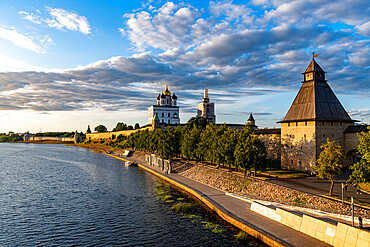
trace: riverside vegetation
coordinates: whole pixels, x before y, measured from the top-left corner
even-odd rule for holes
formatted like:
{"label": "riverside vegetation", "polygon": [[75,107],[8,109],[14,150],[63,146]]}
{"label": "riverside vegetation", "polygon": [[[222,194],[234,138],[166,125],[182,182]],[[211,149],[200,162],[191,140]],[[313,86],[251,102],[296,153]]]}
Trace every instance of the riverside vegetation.
{"label": "riverside vegetation", "polygon": [[[171,210],[185,219],[189,220],[194,224],[203,228],[208,229],[213,233],[222,235],[227,234],[226,236],[233,237],[234,239],[234,244],[238,246],[266,246],[263,243],[255,239],[245,232],[241,231],[229,224],[224,221],[207,208],[201,206],[201,203],[197,203],[197,199],[191,196],[177,190],[172,186],[164,181],[158,180],[153,190],[156,196],[156,199],[168,205]],[[209,211],[209,214],[204,214],[204,210]],[[210,214],[212,217],[209,217]]]}

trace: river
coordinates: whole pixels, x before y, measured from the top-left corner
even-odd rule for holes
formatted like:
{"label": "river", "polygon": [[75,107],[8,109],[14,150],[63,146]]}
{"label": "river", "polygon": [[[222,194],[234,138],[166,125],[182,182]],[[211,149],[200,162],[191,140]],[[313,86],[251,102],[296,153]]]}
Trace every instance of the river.
{"label": "river", "polygon": [[[233,235],[240,231],[228,224],[195,199],[165,184],[155,176],[136,167],[124,167],[123,162],[90,150],[70,146],[47,144],[0,143],[0,246],[64,246],[68,245],[85,246],[212,246],[262,245],[251,238],[244,242],[235,242]],[[180,215],[171,210],[172,205],[180,201],[193,203],[191,215]],[[169,199],[165,203],[158,194],[158,189],[165,190]],[[222,231],[215,231],[216,227]]]}

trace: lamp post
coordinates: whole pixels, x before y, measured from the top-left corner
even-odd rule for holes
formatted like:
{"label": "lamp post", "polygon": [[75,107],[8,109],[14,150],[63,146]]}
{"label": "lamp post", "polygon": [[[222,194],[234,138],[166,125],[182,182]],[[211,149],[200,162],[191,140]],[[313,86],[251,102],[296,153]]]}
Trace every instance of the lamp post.
{"label": "lamp post", "polygon": [[354,226],[354,208],[353,197],[351,197],[351,207],[352,221],[352,226]]}
{"label": "lamp post", "polygon": [[342,183],[341,182],[342,186],[342,205],[344,205],[344,184]]}

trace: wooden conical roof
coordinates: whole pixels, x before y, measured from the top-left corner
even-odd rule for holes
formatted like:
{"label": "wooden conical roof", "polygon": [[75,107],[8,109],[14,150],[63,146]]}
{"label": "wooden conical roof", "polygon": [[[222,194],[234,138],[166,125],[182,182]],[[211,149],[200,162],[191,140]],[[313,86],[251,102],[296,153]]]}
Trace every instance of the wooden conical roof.
{"label": "wooden conical roof", "polygon": [[[328,84],[325,80],[311,80],[303,82],[303,83],[294,101],[284,119],[279,123],[289,122],[315,120],[320,121],[331,121],[354,122],[347,113]],[[313,59],[305,73],[314,71],[323,72],[320,66]]]}

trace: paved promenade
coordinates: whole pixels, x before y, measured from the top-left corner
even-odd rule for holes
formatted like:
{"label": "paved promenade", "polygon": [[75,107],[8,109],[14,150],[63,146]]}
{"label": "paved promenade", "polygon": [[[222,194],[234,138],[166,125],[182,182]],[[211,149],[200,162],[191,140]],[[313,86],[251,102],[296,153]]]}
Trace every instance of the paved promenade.
{"label": "paved promenade", "polygon": [[234,218],[248,226],[260,232],[261,234],[266,235],[286,246],[305,246],[310,247],[315,246],[330,246],[330,245],[288,227],[261,215],[249,210],[251,205],[250,203],[228,196],[222,191],[213,188],[177,174],[169,174],[167,175],[160,171],[142,162],[142,161],[131,158],[124,158],[136,162],[150,170],[154,173],[160,174],[192,189],[210,201],[216,206]]}

